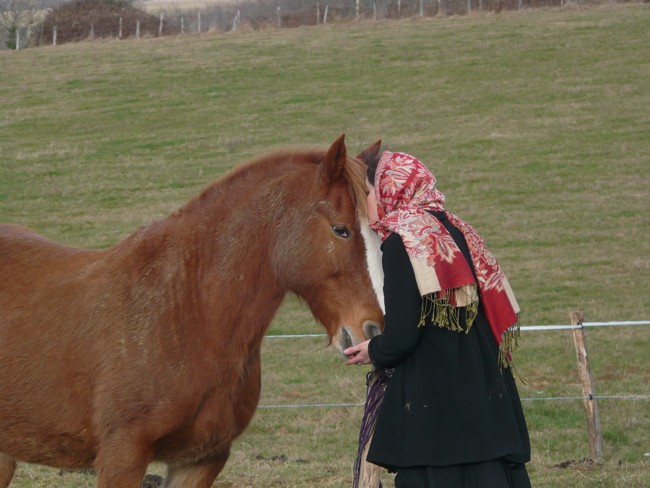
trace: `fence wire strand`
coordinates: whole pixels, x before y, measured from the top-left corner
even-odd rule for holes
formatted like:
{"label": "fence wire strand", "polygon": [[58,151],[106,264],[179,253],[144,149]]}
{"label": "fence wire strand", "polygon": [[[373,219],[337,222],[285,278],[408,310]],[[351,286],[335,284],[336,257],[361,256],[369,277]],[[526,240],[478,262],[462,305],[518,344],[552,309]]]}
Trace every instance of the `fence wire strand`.
{"label": "fence wire strand", "polygon": [[[530,397],[520,398],[521,402],[528,401],[562,401],[579,400],[614,399],[639,400],[646,400],[650,399],[650,394],[645,395],[602,395],[580,396],[552,397]],[[360,407],[364,406],[364,403],[316,403],[312,404],[278,404],[258,405],[258,409],[275,409],[298,408],[338,407]]]}
{"label": "fence wire strand", "polygon": [[[544,325],[522,326],[521,331],[559,330],[576,329],[584,327],[596,327],[629,326],[650,325],[650,321],[643,320],[641,321],[588,322],[578,325]],[[609,399],[642,400],[646,400],[650,399],[650,394],[638,394],[636,395],[600,395],[578,396],[550,397],[525,397],[520,399],[522,402],[527,401],[561,401],[584,400]],[[362,407],[365,403],[315,403],[313,404],[278,404],[258,405],[257,409],[273,409],[306,408],[343,407]],[[288,335],[269,335],[265,336],[266,339],[313,338],[326,336],[326,334],[290,334]]]}
{"label": "fence wire strand", "polygon": [[[527,331],[554,330],[564,330],[577,329],[585,327],[604,327],[629,326],[650,325],[650,320],[643,320],[639,321],[623,321],[601,322],[585,322],[580,325],[541,325],[521,326],[520,329],[522,332]],[[268,335],[264,337],[267,339],[301,338],[318,337],[324,337],[328,334],[289,334],[285,335]]]}

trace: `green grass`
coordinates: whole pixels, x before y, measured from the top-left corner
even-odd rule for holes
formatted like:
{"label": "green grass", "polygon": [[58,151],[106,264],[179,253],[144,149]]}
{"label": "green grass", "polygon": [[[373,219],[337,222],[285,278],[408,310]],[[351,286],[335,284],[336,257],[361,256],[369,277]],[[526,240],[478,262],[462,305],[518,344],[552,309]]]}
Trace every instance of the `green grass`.
{"label": "green grass", "polygon": [[[567,323],[570,310],[584,310],[587,321],[650,319],[648,280],[650,273],[650,190],[650,9],[645,4],[583,9],[571,8],[445,18],[433,18],[133,41],[84,43],[0,53],[0,221],[23,224],[70,245],[94,248],[107,247],[149,221],[164,217],[238,162],[282,144],[327,144],[343,131],[353,153],[379,137],[394,148],[414,153],[432,168],[447,199],[447,207],[474,224],[500,259],[524,309],[523,324]],[[361,410],[357,407],[315,407],[300,409],[261,409],[234,447],[232,457],[215,487],[259,487],[348,486]],[[524,402],[533,444],[532,479],[537,487],[638,488],[650,485],[650,418],[647,400],[600,400],[606,463],[600,467],[578,462],[563,469],[554,465],[588,456],[584,410],[580,401]],[[345,368],[321,338],[265,341],[262,404],[355,403],[363,401],[365,368]],[[598,394],[649,394],[649,327],[587,330],[589,350]],[[520,388],[523,397],[580,395],[570,332],[526,332],[516,360],[528,384]],[[92,477],[22,464],[14,487],[94,487]],[[272,325],[271,333],[319,332],[305,307],[290,298]]]}

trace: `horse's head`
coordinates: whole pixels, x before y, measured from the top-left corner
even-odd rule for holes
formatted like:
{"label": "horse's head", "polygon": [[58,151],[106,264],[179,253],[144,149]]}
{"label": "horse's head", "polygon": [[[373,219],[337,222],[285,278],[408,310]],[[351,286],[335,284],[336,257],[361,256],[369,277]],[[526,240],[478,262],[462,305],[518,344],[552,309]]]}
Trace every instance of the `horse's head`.
{"label": "horse's head", "polygon": [[299,170],[287,175],[283,195],[285,214],[280,220],[277,237],[273,252],[274,267],[277,275],[286,287],[305,300],[316,318],[326,327],[332,345],[340,351],[379,334],[383,323],[383,316],[368,273],[364,241],[360,226],[365,214],[365,164],[358,159],[347,156],[344,136],[340,136],[326,152],[310,155],[311,161],[301,165]]}

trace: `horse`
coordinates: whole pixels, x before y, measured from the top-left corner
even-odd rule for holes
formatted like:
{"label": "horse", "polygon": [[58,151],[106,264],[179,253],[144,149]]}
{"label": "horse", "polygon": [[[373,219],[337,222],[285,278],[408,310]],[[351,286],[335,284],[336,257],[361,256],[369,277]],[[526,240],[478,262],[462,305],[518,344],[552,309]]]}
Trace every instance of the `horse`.
{"label": "horse", "polygon": [[365,209],[364,162],[348,155],[343,134],[327,148],[290,147],[266,153],[236,167],[166,218],[146,225],[108,249],[88,250],[64,246],[18,225],[0,225],[0,488],[8,488],[18,461],[71,469],[95,468],[97,488],[139,488],[151,461],[167,464],[164,488],[209,488],[227,462],[233,440],[246,429],[258,405],[261,383],[260,350],[264,335],[287,293],[298,295],[327,332],[330,345],[339,351],[377,334],[384,320],[367,271],[361,227]]}

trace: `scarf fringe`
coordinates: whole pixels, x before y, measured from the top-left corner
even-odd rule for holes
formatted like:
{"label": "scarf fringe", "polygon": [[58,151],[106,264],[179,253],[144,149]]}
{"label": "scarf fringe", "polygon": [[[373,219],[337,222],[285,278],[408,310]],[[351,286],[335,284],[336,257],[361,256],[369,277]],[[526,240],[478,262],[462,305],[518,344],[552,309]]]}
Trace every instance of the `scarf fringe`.
{"label": "scarf fringe", "polygon": [[503,333],[501,342],[499,346],[499,360],[500,368],[509,368],[514,376],[523,384],[527,384],[527,380],[519,371],[515,366],[512,360],[512,353],[519,347],[520,327],[518,321],[510,327]]}
{"label": "scarf fringe", "polygon": [[461,289],[452,289],[428,294],[422,297],[422,305],[421,314],[418,327],[424,326],[428,317],[439,327],[447,329],[456,332],[463,332],[468,333],[478,313],[478,301],[475,301],[464,307],[460,307],[452,305],[452,297]]}
{"label": "scarf fringe", "polygon": [[511,355],[518,346],[518,342],[520,335],[520,329],[518,323],[516,323],[505,331],[502,335],[501,342],[499,346],[499,362],[502,367],[507,368],[511,366],[512,362]]}

